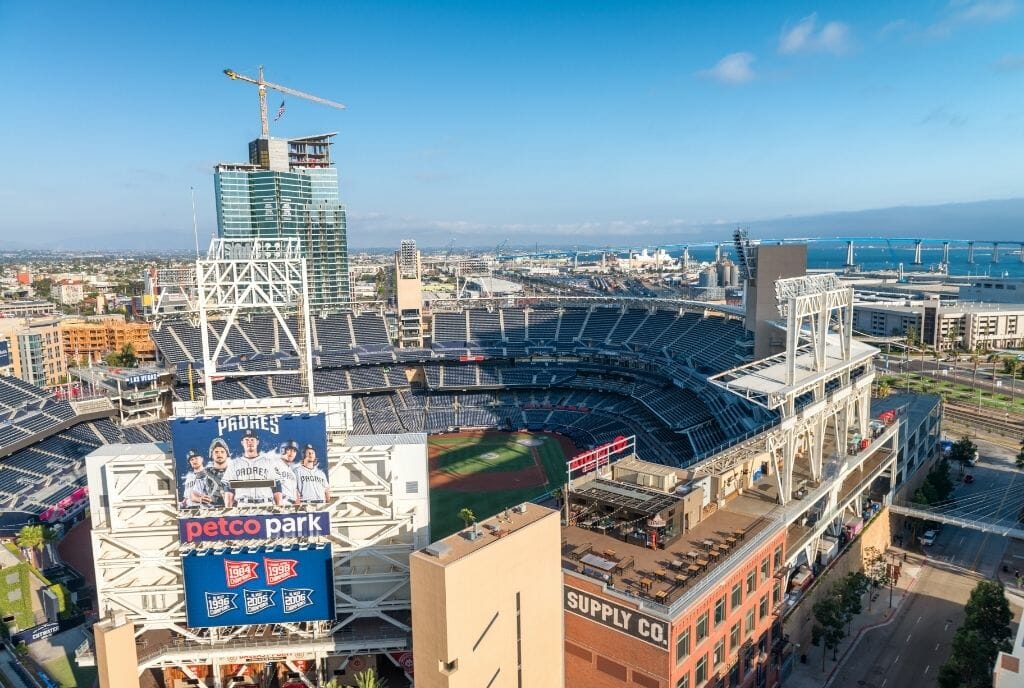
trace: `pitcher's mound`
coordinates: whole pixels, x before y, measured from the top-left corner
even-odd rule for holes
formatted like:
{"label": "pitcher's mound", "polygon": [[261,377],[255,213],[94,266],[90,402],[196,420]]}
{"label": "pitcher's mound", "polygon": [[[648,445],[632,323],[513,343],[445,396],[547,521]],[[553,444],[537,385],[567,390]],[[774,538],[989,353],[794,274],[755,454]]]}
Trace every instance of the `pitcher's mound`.
{"label": "pitcher's mound", "polygon": [[527,447],[537,447],[543,444],[546,439],[547,438],[541,437],[537,438],[533,438],[517,440],[517,444]]}

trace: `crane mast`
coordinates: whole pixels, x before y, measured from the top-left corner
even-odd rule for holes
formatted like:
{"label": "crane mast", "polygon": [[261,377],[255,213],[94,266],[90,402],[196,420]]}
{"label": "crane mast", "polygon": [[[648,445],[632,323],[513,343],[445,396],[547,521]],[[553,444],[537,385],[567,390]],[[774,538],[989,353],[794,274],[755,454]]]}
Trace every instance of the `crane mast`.
{"label": "crane mast", "polygon": [[224,74],[233,80],[246,82],[257,86],[260,112],[261,132],[261,137],[265,139],[269,138],[269,122],[266,101],[266,93],[267,89],[273,90],[331,107],[337,109],[346,109],[345,105],[278,84],[265,81],[263,73],[263,66],[259,64],[257,79],[252,78],[229,69],[223,69]]}

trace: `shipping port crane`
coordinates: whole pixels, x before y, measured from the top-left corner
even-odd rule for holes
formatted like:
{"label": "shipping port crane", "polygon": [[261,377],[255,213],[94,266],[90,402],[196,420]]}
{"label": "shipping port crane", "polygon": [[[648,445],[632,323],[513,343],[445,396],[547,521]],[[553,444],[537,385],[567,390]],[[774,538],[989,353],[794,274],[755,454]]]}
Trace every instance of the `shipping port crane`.
{"label": "shipping port crane", "polygon": [[236,72],[230,69],[223,69],[224,74],[233,80],[243,81],[257,86],[259,100],[261,127],[261,138],[269,138],[269,125],[266,100],[266,90],[270,89],[338,109],[346,109],[345,105],[284,86],[270,82],[265,81],[263,75],[263,68],[261,64],[258,68],[258,75],[256,79]]}

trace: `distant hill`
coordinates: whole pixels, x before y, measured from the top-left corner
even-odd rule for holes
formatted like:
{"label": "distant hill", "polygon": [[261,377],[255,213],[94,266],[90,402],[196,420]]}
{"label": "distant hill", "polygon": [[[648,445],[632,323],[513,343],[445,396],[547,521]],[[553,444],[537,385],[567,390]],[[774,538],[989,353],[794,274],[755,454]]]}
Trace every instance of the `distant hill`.
{"label": "distant hill", "polygon": [[[375,248],[394,250],[401,238],[414,238],[423,249],[442,248],[454,239],[456,248],[493,249],[498,242],[507,239],[509,248],[533,247],[536,243],[543,248],[634,246],[729,240],[735,225],[749,226],[752,237],[760,239],[804,237],[867,236],[949,238],[975,238],[979,240],[1018,242],[1024,240],[1024,198],[1017,198],[926,206],[906,206],[765,219],[736,218],[704,223],[680,224],[638,220],[635,226],[620,229],[630,223],[614,223],[610,229],[601,229],[602,222],[577,230],[561,232],[539,228],[496,228],[457,232],[426,225],[421,228],[408,225],[389,227],[385,219],[362,222],[355,219],[349,221],[349,245],[353,252]],[[35,250],[71,250],[140,251],[186,250],[192,247],[192,232],[150,230],[99,232],[56,239],[34,239],[9,232],[0,237],[0,251]],[[201,247],[205,249],[209,239],[200,236]]]}

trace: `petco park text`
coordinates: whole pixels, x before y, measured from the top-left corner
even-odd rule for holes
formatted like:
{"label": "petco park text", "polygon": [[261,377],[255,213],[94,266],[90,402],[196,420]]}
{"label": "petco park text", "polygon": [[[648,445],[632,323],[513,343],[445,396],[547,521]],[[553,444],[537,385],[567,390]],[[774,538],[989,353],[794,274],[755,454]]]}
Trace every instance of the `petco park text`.
{"label": "petco park text", "polygon": [[330,519],[328,512],[311,512],[291,514],[267,514],[240,516],[185,518],[179,520],[179,534],[183,543],[214,542],[229,540],[271,540],[277,538],[314,537],[329,535]]}

